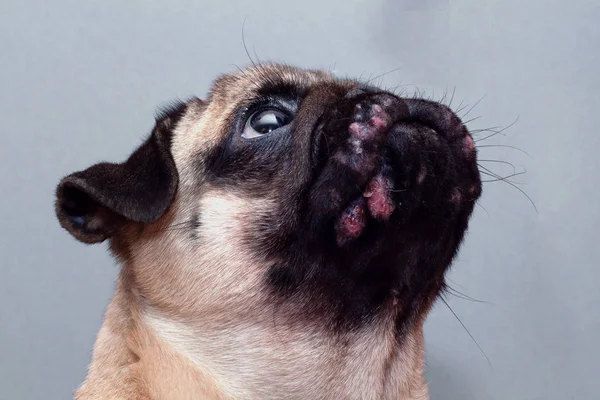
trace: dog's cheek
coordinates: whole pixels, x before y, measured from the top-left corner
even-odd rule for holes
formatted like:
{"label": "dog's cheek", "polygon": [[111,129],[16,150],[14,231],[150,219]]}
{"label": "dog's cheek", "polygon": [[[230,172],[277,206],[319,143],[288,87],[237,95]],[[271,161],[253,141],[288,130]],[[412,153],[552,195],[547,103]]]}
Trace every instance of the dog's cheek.
{"label": "dog's cheek", "polygon": [[[249,298],[259,301],[264,290],[264,279],[271,264],[267,257],[248,244],[260,240],[256,233],[256,215],[265,215],[265,210],[274,208],[273,202],[266,199],[249,199],[240,194],[206,186],[200,199],[193,194],[181,195],[173,208],[175,216],[165,226],[157,227],[155,232],[148,230],[138,242],[133,251],[136,281],[141,294],[152,307],[167,311],[171,310],[186,317],[193,318],[204,312],[230,314],[251,306]],[[188,216],[194,216],[195,233],[191,236],[190,225],[182,222],[188,222]]]}

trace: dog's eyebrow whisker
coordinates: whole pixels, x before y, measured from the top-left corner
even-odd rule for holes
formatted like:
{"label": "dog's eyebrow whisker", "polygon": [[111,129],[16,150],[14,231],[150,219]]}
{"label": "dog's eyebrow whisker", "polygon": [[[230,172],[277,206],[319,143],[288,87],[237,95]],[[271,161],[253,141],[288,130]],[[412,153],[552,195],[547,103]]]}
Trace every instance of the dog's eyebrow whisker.
{"label": "dog's eyebrow whisker", "polygon": [[236,64],[231,64],[231,66],[234,66],[240,73],[244,74],[246,72]]}
{"label": "dog's eyebrow whisker", "polygon": [[258,55],[256,50],[255,45],[252,45],[253,52],[258,64],[261,65],[262,65],[262,63]]}
{"label": "dog's eyebrow whisker", "polygon": [[490,367],[492,365],[491,362],[489,358],[483,349],[474,337],[469,330],[449,304],[444,298],[443,296],[440,296],[440,298],[457,320],[464,329],[486,359]]}
{"label": "dog's eyebrow whisker", "polygon": [[245,52],[250,61],[254,67],[257,67],[256,63],[255,63],[250,54],[248,50],[245,38],[245,26],[247,18],[246,16],[242,24],[241,34],[242,36],[242,41]]}

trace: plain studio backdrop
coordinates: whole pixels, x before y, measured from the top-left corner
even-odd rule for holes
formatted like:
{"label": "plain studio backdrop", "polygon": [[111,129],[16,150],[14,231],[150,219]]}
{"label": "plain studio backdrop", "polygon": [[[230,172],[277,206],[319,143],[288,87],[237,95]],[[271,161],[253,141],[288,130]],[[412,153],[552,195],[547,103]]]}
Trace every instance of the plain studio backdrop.
{"label": "plain studio backdrop", "polygon": [[447,295],[448,302],[486,354],[490,363],[448,308],[439,301],[426,324],[427,374],[433,400],[598,399],[600,308],[599,182],[600,48],[600,3],[596,0],[404,0],[267,2],[263,1],[44,1],[3,0],[0,4],[0,186],[2,190],[0,213],[0,400],[67,399],[83,379],[118,269],[104,245],[84,246],[60,228],[53,213],[53,190],[61,177],[99,161],[122,161],[151,129],[156,107],[178,97],[204,96],[216,75],[250,63],[242,44],[242,24],[249,53],[255,58],[330,69],[341,75],[371,77],[387,87],[450,101],[473,129],[512,126],[501,134],[485,139],[492,131],[477,132],[482,166],[502,177],[513,174],[512,163],[519,174],[511,179],[536,203],[537,212],[523,193],[505,181],[487,182],[465,243],[449,277],[451,286],[463,294]]}

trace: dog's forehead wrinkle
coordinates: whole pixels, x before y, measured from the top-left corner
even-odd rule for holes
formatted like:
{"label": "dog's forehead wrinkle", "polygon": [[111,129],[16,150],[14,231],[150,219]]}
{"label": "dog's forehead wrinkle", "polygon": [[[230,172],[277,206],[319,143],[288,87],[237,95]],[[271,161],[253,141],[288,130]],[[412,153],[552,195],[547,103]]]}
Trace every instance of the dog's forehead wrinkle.
{"label": "dog's forehead wrinkle", "polygon": [[285,85],[294,86],[300,88],[305,88],[320,82],[326,82],[334,80],[333,76],[326,72],[313,70],[307,70],[276,64],[264,64],[250,67],[242,72],[238,72],[219,77],[213,84],[211,92],[211,98],[227,98],[228,100],[245,99],[249,99],[253,98],[264,88],[270,86]]}

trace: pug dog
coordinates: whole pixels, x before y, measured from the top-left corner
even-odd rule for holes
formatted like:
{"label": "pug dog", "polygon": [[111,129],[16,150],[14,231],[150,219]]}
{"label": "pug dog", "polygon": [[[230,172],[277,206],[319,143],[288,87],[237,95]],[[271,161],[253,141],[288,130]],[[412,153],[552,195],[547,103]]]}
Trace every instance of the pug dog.
{"label": "pug dog", "polygon": [[162,110],[148,139],[123,163],[100,163],[61,179],[57,189],[56,212],[62,227],[83,243],[107,242],[121,266],[115,291],[96,341],[87,378],[75,394],[75,399],[208,399],[270,399],[375,400],[428,399],[424,374],[423,321],[445,286],[444,277],[463,240],[474,205],[482,190],[474,139],[451,108],[431,100],[401,97],[358,80],[340,79],[325,71],[301,69],[279,64],[263,64],[217,78],[205,101],[195,97]]}

